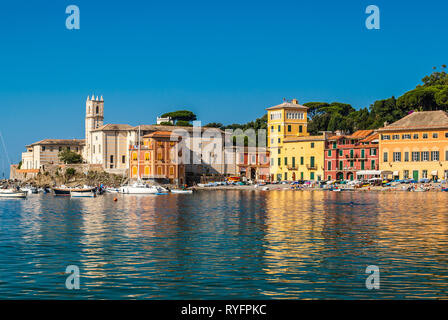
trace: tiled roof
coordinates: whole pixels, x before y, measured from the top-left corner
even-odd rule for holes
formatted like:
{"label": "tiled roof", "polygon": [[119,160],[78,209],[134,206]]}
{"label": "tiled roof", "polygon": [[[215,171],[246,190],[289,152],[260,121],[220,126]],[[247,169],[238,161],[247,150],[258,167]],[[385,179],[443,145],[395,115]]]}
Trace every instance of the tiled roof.
{"label": "tiled roof", "polygon": [[265,110],[271,110],[287,108],[294,109],[307,110],[308,108],[308,107],[301,105],[293,103],[288,102],[284,102],[284,103],[274,106],[268,108]]}
{"label": "tiled roof", "polygon": [[126,131],[132,129],[132,126],[131,126],[127,124],[107,124],[91,131]]}
{"label": "tiled roof", "polygon": [[350,135],[335,135],[327,139],[330,140],[338,140],[342,138],[351,139],[355,139],[355,140],[359,139],[363,139],[368,137],[375,131],[373,130],[357,130],[357,131]]}
{"label": "tiled roof", "polygon": [[365,143],[375,141],[373,140],[378,140],[379,136],[380,135],[376,132],[372,134],[361,140],[360,141],[361,143]]}
{"label": "tiled roof", "polygon": [[385,127],[379,129],[377,130],[381,132],[388,131],[402,130],[433,129],[448,129],[448,115],[445,111],[440,110],[436,111],[432,111],[414,112],[391,124]]}
{"label": "tiled roof", "polygon": [[76,145],[80,146],[85,145],[85,140],[83,139],[47,139],[39,141],[27,146],[27,147],[39,145]]}

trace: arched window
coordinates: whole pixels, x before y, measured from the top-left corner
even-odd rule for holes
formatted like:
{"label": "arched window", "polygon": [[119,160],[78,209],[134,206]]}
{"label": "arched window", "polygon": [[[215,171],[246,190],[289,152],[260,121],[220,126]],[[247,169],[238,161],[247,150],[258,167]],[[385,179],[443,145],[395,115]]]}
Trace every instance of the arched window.
{"label": "arched window", "polygon": [[132,173],[133,177],[136,177],[137,176],[138,168],[134,166],[132,169]]}
{"label": "arched window", "polygon": [[99,107],[97,105],[96,110],[96,114],[100,113],[99,112]]}

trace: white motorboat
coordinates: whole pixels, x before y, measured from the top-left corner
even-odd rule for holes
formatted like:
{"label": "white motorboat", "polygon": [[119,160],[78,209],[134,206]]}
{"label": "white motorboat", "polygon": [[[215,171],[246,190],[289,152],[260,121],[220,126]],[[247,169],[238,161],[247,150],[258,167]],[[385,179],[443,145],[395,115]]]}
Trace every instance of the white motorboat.
{"label": "white motorboat", "polygon": [[1,189],[0,192],[0,198],[26,198],[28,194],[27,192],[19,191],[12,189]]}
{"label": "white motorboat", "polygon": [[170,189],[171,193],[180,194],[192,194],[193,192],[193,190],[189,190],[175,189],[171,189],[171,191]]}
{"label": "white motorboat", "polygon": [[120,193],[120,189],[118,188],[107,188],[104,190],[108,193]]}
{"label": "white motorboat", "polygon": [[166,191],[166,189],[161,187],[154,186],[150,186],[140,182],[137,182],[132,185],[124,186],[120,187],[119,192],[125,194],[154,194]]}
{"label": "white motorboat", "polygon": [[92,198],[96,197],[96,193],[94,191],[84,192],[74,191],[70,191],[70,195],[71,197],[84,198]]}

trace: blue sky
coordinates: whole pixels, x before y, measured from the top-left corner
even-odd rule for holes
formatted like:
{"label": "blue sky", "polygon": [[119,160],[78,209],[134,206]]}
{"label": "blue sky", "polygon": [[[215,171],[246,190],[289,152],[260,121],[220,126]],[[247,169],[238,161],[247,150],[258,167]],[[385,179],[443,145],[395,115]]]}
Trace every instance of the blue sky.
{"label": "blue sky", "polygon": [[[266,107],[280,103],[283,98],[297,98],[302,103],[310,101],[337,101],[351,103],[355,108],[366,107],[376,100],[400,95],[416,86],[424,75],[431,72],[432,67],[448,63],[447,55],[448,49],[446,17],[448,2],[439,0],[415,1],[328,1],[241,0],[211,1],[89,1],[71,0],[3,2],[0,8],[0,129],[5,139],[9,156],[13,162],[18,162],[25,145],[46,138],[83,138],[86,95],[104,95],[106,123],[154,123],[157,115],[177,109],[191,109],[204,122],[243,123],[262,116]],[[381,9],[381,30],[367,30],[365,26],[365,8],[372,3]],[[80,30],[67,30],[65,7],[72,4],[78,5],[81,15]],[[0,146],[0,166],[5,157]]]}

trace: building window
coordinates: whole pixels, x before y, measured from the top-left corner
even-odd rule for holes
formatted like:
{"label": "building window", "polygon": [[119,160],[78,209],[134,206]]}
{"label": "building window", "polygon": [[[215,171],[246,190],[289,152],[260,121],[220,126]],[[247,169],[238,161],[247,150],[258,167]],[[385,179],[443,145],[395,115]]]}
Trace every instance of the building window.
{"label": "building window", "polygon": [[275,159],[271,158],[271,166],[275,165],[274,164],[274,160]]}
{"label": "building window", "polygon": [[409,170],[404,170],[404,179],[408,179],[409,177]]}
{"label": "building window", "polygon": [[113,163],[114,161],[114,157],[112,154],[110,157],[110,163]]}
{"label": "building window", "polygon": [[331,161],[328,161],[327,169],[329,170],[333,170],[331,168],[331,163],[332,165]]}
{"label": "building window", "polygon": [[300,159],[300,164],[303,165],[304,163],[304,159],[303,155]]}
{"label": "building window", "polygon": [[388,162],[388,154],[389,153],[385,152],[383,154],[383,162]]}
{"label": "building window", "polygon": [[445,133],[445,138],[448,138],[448,132]]}
{"label": "building window", "polygon": [[302,125],[299,125],[299,133],[302,133],[303,129]]}
{"label": "building window", "polygon": [[337,143],[335,142],[333,142],[333,149],[336,149],[337,147]]}
{"label": "building window", "polygon": [[281,143],[281,139],[279,137],[278,139],[278,143]]}
{"label": "building window", "polygon": [[341,148],[339,151],[339,156],[343,156],[343,151]]}
{"label": "building window", "polygon": [[372,156],[377,154],[377,149],[375,148],[371,148],[370,151],[370,155]]}
{"label": "building window", "polygon": [[95,154],[95,145],[93,145],[93,154]]}
{"label": "building window", "polygon": [[420,161],[420,153],[418,152],[412,152],[412,160],[413,162],[417,162]]}
{"label": "building window", "polygon": [[285,167],[288,163],[287,162],[287,157],[284,157],[284,161]]}
{"label": "building window", "polygon": [[431,161],[439,161],[439,151],[431,151]]}
{"label": "building window", "polygon": [[427,151],[423,151],[421,154],[421,160],[424,161],[429,161],[429,152]]}
{"label": "building window", "polygon": [[132,155],[132,159],[133,161],[137,161],[138,159],[138,157],[137,152],[133,152]]}
{"label": "building window", "polygon": [[122,164],[125,164],[126,162],[126,157],[124,154],[122,157]]}
{"label": "building window", "polygon": [[310,175],[310,180],[314,180],[314,172],[311,172]]}
{"label": "building window", "polygon": [[381,139],[382,137],[382,140],[390,140],[390,135],[382,135]]}
{"label": "building window", "polygon": [[374,170],[375,168],[375,160],[371,160],[371,170]]}
{"label": "building window", "polygon": [[46,149],[46,147],[44,146],[42,146],[42,151],[45,151]]}
{"label": "building window", "polygon": [[420,134],[417,133],[413,134],[413,139],[419,139],[419,135]]}
{"label": "building window", "polygon": [[411,134],[403,134],[402,137],[402,139],[411,139]]}
{"label": "building window", "polygon": [[407,162],[409,161],[409,152],[404,152],[404,161]]}
{"label": "building window", "polygon": [[427,171],[428,170],[423,170],[422,173],[422,178],[427,179],[427,174],[428,176]]}
{"label": "building window", "polygon": [[423,133],[422,137],[424,138],[422,139],[427,139],[428,137],[428,133]]}
{"label": "building window", "polygon": [[399,140],[400,136],[398,134],[394,134],[392,137],[392,140]]}
{"label": "building window", "polygon": [[281,130],[281,126],[279,124],[278,126],[278,132],[282,131]]}
{"label": "building window", "polygon": [[281,166],[281,158],[278,158],[278,166]]}
{"label": "building window", "polygon": [[432,137],[435,139],[439,138],[438,137],[438,133],[433,133]]}
{"label": "building window", "polygon": [[284,180],[288,180],[288,176],[286,171],[284,174]]}
{"label": "building window", "polygon": [[393,152],[393,161],[396,162],[401,162],[401,152]]}
{"label": "building window", "polygon": [[331,157],[332,155],[332,151],[330,150],[328,150],[328,157]]}
{"label": "building window", "polygon": [[314,148],[314,142],[311,143],[311,148]]}
{"label": "building window", "polygon": [[274,132],[274,126],[271,126],[271,132]]}
{"label": "building window", "polygon": [[291,132],[291,125],[288,125],[288,132]]}
{"label": "building window", "polygon": [[341,161],[343,160],[339,161],[339,170],[343,170],[343,161]]}

